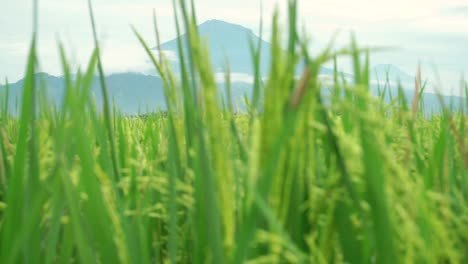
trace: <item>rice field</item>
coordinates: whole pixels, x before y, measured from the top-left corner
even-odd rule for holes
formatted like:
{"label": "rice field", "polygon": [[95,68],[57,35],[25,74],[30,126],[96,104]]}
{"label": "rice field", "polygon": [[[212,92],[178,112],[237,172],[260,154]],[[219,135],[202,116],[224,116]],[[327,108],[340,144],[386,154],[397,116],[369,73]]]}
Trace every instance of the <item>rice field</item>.
{"label": "rice field", "polygon": [[[197,22],[194,7],[182,0],[173,5],[178,32],[189,32],[189,48],[187,52],[180,50],[181,76],[174,76],[163,57],[156,57],[136,28],[135,33],[164,82],[167,112],[138,117],[122,116],[115,110],[106,95],[106,88],[98,41],[86,69],[73,73],[62,48],[61,57],[67,90],[60,110],[50,105],[37,89],[34,74],[38,65],[35,33],[31,44],[20,116],[9,114],[5,103],[1,104],[0,137],[0,263],[359,263],[468,263],[468,101],[463,102],[464,108],[457,110],[444,106],[444,112],[427,116],[422,111],[423,87],[420,74],[415,78],[415,98],[411,103],[400,93],[388,104],[384,102],[385,88],[379,96],[370,95],[369,58],[373,51],[359,47],[355,39],[345,49],[326,48],[319,56],[309,57],[307,37],[297,33],[296,1],[289,1],[288,25],[280,25],[274,13],[270,75],[265,82],[256,71],[247,113],[236,113],[230,99],[219,102],[219,92],[209,60],[208,50],[196,29]],[[345,81],[336,70],[328,99],[321,92],[324,86],[318,76],[320,66],[341,57],[349,57],[353,60],[354,82]],[[95,73],[101,76],[104,102],[94,102],[88,91]],[[253,64],[258,66],[260,47],[251,42]],[[301,62],[307,66],[300,77],[295,76],[295,70]],[[287,46],[281,45],[283,36],[288,36]],[[103,104],[102,111],[96,111],[96,104]],[[7,88],[1,96],[7,102]],[[468,85],[463,88],[468,96]]]}

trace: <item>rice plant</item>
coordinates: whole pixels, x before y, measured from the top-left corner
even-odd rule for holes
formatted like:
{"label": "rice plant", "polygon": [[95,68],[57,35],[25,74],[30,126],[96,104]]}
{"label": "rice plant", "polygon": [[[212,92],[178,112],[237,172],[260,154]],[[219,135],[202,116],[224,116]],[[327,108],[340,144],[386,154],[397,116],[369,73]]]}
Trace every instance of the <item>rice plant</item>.
{"label": "rice plant", "polygon": [[[256,67],[257,76],[252,88],[253,99],[246,113],[235,113],[232,100],[220,104],[220,90],[210,63],[208,49],[198,32],[194,4],[174,0],[175,31],[188,33],[187,51],[179,41],[180,77],[172,73],[163,54],[158,59],[150,49],[144,37],[132,29],[164,83],[167,112],[138,117],[129,117],[113,112],[110,100],[105,95],[103,102],[94,102],[90,93],[93,76],[99,74],[104,96],[106,88],[91,1],[89,5],[96,47],[85,70],[76,72],[75,79],[63,48],[59,45],[66,89],[62,107],[58,109],[40,97],[35,72],[38,64],[37,35],[33,33],[19,117],[10,113],[8,107],[8,89],[2,91],[0,133],[0,263],[440,263],[468,263],[468,174],[467,101],[464,109],[454,111],[443,104],[443,113],[426,116],[421,108],[422,85],[419,74],[415,84],[415,101],[410,103],[401,93],[389,104],[370,94],[369,49],[361,48],[353,38],[348,48],[336,49],[331,45],[316,57],[310,57],[308,38],[297,31],[297,1],[289,0],[288,25],[279,25],[277,13],[273,14],[270,74],[264,82],[258,75],[259,44],[251,43],[253,63]],[[327,85],[319,78],[319,67],[340,57],[350,57],[353,62],[354,81],[350,83],[340,76],[335,62],[334,81],[329,96],[321,92]],[[298,78],[295,71],[304,64],[303,74]],[[281,38],[287,35],[287,45],[283,47]],[[227,66],[226,80],[229,88],[229,71]],[[102,112],[95,104],[103,104]]]}

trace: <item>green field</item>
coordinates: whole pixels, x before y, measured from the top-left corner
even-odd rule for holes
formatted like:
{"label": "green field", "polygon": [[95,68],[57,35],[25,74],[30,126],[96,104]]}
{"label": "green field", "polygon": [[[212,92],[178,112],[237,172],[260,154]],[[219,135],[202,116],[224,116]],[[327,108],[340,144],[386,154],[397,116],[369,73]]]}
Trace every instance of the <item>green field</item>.
{"label": "green field", "polygon": [[[219,103],[218,89],[208,57],[208,52],[197,32],[195,11],[182,0],[175,9],[178,32],[187,31],[190,37],[188,52],[181,52],[181,77],[170,72],[164,58],[155,58],[141,35],[135,33],[164,82],[168,111],[142,117],[120,116],[105,95],[103,111],[97,111],[89,91],[94,74],[103,75],[98,42],[87,67],[73,78],[65,53],[60,47],[67,90],[62,107],[52,107],[36,88],[35,71],[38,65],[35,33],[31,44],[20,116],[10,114],[6,103],[1,103],[0,138],[0,263],[346,263],[468,263],[468,101],[463,102],[464,108],[455,112],[445,105],[443,113],[424,115],[421,97],[424,89],[419,74],[416,79],[414,101],[408,102],[402,92],[393,96],[392,104],[384,104],[385,84],[380,97],[370,95],[369,58],[374,51],[359,47],[353,38],[349,47],[342,49],[328,48],[316,57],[309,57],[307,37],[297,32],[296,1],[290,1],[287,25],[279,25],[275,13],[272,28],[272,61],[269,77],[264,82],[257,72],[247,113],[234,113],[231,100]],[[334,81],[327,99],[321,91],[323,85],[318,75],[320,66],[343,57],[352,58],[355,80],[350,84],[335,70]],[[252,63],[259,65],[259,47],[252,43]],[[294,69],[303,61],[307,66],[301,77],[296,78]],[[8,101],[8,92],[1,90],[2,100]],[[283,36],[289,36],[287,45],[280,45]],[[107,89],[102,77],[103,95]]]}

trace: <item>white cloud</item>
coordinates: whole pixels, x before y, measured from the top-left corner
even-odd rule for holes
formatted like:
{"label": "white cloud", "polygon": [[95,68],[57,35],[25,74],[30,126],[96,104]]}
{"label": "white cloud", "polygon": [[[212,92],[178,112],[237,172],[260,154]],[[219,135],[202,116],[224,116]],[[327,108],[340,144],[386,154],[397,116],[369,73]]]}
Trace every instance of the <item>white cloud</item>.
{"label": "white cloud", "polygon": [[[164,59],[168,60],[170,62],[178,61],[179,59],[178,55],[174,52],[169,50],[162,50],[163,56],[164,54]],[[157,56],[159,56],[159,51],[155,50],[154,53]]]}
{"label": "white cloud", "polygon": [[[252,75],[243,73],[238,73],[232,72],[234,73],[230,73],[230,79],[231,83],[240,82],[247,83],[251,84],[254,83],[254,78]],[[216,82],[221,83],[225,83],[226,80],[225,75],[227,75],[223,72],[219,72],[215,74],[215,76]]]}
{"label": "white cloud", "polygon": [[144,72],[151,68],[151,65],[148,61],[148,57],[142,48],[135,46],[129,46],[127,47],[122,47],[103,49],[102,55],[103,59],[103,65],[108,73],[129,72]]}

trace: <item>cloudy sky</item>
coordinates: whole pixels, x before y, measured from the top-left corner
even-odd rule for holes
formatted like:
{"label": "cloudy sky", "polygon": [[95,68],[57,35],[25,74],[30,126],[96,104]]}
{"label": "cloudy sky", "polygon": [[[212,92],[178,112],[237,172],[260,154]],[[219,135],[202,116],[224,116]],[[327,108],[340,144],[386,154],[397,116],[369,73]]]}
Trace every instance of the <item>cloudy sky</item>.
{"label": "cloudy sky", "polygon": [[[418,62],[422,63],[424,75],[433,78],[436,68],[443,81],[442,90],[446,93],[459,90],[456,86],[462,74],[468,74],[468,0],[299,0],[300,24],[305,26],[313,42],[311,50],[320,50],[336,31],[340,32],[337,47],[345,45],[349,42],[349,32],[355,32],[360,45],[373,46],[390,46],[395,48],[390,51],[374,54],[372,58],[372,64],[393,64],[410,74],[414,74]],[[93,0],[99,35],[103,46],[104,66],[107,72],[142,71],[147,68],[146,57],[131,31],[130,25],[134,25],[149,41],[154,42],[152,26],[152,10],[156,9],[163,41],[169,40],[175,37],[171,0]],[[41,70],[56,75],[61,74],[57,51],[57,41],[63,42],[69,57],[75,67],[85,64],[92,49],[91,31],[87,6],[87,0],[39,0],[39,41]],[[31,33],[32,0],[0,0],[1,13],[0,20],[0,78],[7,77],[12,82],[19,80],[24,72],[26,55]],[[210,19],[220,19],[246,26],[257,32],[261,2],[265,19],[264,38],[268,39],[270,30],[269,21],[270,15],[277,5],[282,19],[286,16],[286,0],[194,0],[197,7],[197,14],[200,22]],[[344,62],[339,66],[345,71],[349,70],[349,63]]]}

